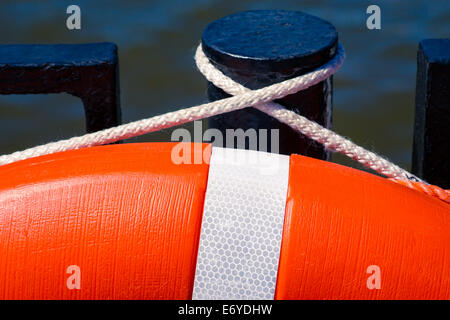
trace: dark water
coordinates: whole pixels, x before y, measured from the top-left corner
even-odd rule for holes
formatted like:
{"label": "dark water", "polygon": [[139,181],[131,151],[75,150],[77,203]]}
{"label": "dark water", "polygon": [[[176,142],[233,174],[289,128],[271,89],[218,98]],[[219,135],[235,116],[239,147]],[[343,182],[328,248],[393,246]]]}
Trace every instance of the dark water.
{"label": "dark water", "polygon": [[[407,168],[410,166],[412,143],[417,44],[421,39],[450,37],[450,0],[376,1],[349,0],[269,1],[210,1],[202,0],[140,1],[136,0],[118,1],[64,1],[60,0],[22,1],[0,1],[0,43],[73,43],[107,41],[116,42],[119,48],[123,122],[127,122],[198,104],[205,101],[205,81],[195,68],[192,57],[202,31],[208,23],[227,14],[249,9],[278,9],[299,10],[316,15],[334,24],[347,53],[347,61],[335,77],[334,114],[334,129],[358,143],[385,156]],[[84,133],[84,118],[81,101],[69,94],[51,95],[0,96],[0,155],[44,143]],[[65,27],[66,9],[69,4],[78,4],[82,11],[82,31],[70,31]],[[379,4],[382,15],[382,30],[368,30],[366,26],[366,7],[371,4]],[[132,141],[154,141],[171,137],[169,131],[139,137]],[[353,164],[339,156],[334,158],[337,162]]]}

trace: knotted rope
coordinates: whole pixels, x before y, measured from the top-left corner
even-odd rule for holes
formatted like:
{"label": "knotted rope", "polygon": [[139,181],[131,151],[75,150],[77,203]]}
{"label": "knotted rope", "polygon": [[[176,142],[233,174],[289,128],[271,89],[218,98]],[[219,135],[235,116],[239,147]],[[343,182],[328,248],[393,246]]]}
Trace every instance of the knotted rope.
{"label": "knotted rope", "polygon": [[365,166],[396,181],[405,181],[406,185],[412,188],[417,185],[408,182],[413,181],[420,182],[422,191],[448,202],[450,197],[450,191],[427,185],[424,181],[405,170],[378,155],[359,146],[347,139],[292,111],[286,109],[273,101],[308,88],[325,80],[337,71],[341,66],[345,58],[344,48],[339,44],[337,53],[328,63],[307,74],[265,87],[261,89],[251,90],[234,81],[225,75],[213,65],[205,55],[200,44],[198,47],[195,56],[196,65],[200,71],[209,81],[231,95],[232,97],[137,121],[77,137],[50,143],[7,155],[0,156],[0,165],[4,165],[29,158],[65,151],[106,144],[160,130],[209,117],[252,106],[286,124],[295,130],[322,144],[329,150],[341,153],[359,162]]}

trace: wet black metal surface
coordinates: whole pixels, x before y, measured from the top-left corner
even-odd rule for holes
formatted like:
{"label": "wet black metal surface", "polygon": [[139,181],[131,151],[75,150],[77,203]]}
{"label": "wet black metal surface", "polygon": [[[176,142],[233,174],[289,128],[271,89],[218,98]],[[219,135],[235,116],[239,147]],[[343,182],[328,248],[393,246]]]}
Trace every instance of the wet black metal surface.
{"label": "wet black metal surface", "polygon": [[449,189],[450,187],[450,39],[427,39],[420,42],[418,53],[418,61],[414,139],[413,158],[412,169],[413,173],[424,179],[428,182]]}
{"label": "wet black metal surface", "polygon": [[82,99],[86,116],[86,128],[89,133],[121,124],[121,119],[117,48],[115,44],[109,43],[91,43],[87,44],[30,45],[0,45],[0,94],[42,94],[66,92]]}
{"label": "wet black metal surface", "polygon": [[[259,10],[242,12],[224,17],[209,24],[203,33],[202,42],[205,53],[216,66],[233,79],[251,89],[257,89],[307,73],[324,64],[336,54],[338,35],[336,30],[330,23],[314,16],[296,11],[270,10]],[[253,108],[248,108],[211,118],[209,122],[210,126],[221,130],[230,129],[280,129],[280,153],[285,154],[297,153],[323,159],[328,159],[328,155],[321,146],[293,130],[289,127]],[[308,89],[286,97],[278,101],[287,108],[327,127],[331,128],[332,102],[332,77]],[[209,82],[208,87],[208,98],[212,101],[230,96]]]}

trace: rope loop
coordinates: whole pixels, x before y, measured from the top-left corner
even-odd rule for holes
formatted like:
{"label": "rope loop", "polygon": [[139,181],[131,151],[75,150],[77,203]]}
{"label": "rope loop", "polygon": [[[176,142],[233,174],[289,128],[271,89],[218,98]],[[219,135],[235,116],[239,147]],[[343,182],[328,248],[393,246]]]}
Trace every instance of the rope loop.
{"label": "rope loop", "polygon": [[[412,180],[424,182],[417,177],[380,156],[357,145],[351,141],[320,125],[292,111],[286,109],[282,106],[271,101],[280,98],[275,95],[274,90],[271,90],[272,86],[261,89],[271,97],[270,102],[252,105],[257,109],[267,114],[288,125],[295,130],[323,145],[329,150],[335,152],[339,152],[359,162],[365,166],[379,173],[391,178]],[[254,92],[258,90],[253,91],[236,82],[224,74],[213,65],[206,56],[203,51],[200,44],[196,50],[195,60],[198,68],[206,79],[229,94],[234,96],[238,96],[250,92]],[[312,72],[293,79],[303,83],[309,84],[308,87],[324,80],[337,71],[341,66],[345,58],[345,52],[342,45],[338,43],[338,49],[336,55],[326,64]],[[298,86],[294,92],[289,85],[289,80],[279,83],[276,92],[281,91],[283,96],[300,91]],[[301,91],[307,88],[302,87]]]}
{"label": "rope loop", "polygon": [[179,125],[252,106],[286,124],[295,130],[323,145],[326,149],[343,154],[367,167],[404,185],[438,198],[449,203],[450,192],[435,186],[431,186],[412,174],[373,152],[367,150],[351,141],[320,125],[298,114],[286,109],[273,101],[306,89],[325,80],[337,71],[342,65],[345,58],[344,47],[339,43],[337,52],[333,58],[324,65],[309,73],[256,90],[251,90],[229,78],[214,66],[205,55],[200,44],[196,49],[195,60],[198,68],[206,79],[232,96],[228,98],[187,108],[88,134],[42,145],[7,155],[0,156],[0,166],[26,159],[54,153],[106,144]]}

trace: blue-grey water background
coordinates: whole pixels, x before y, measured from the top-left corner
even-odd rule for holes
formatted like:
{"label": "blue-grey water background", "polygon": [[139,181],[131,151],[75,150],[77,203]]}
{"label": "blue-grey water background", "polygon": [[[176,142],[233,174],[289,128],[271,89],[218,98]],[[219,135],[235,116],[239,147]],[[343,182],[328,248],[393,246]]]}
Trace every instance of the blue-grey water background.
{"label": "blue-grey water background", "polygon": [[[294,0],[272,1],[213,0],[125,1],[112,0],[80,1],[49,0],[33,1],[17,1],[0,0],[0,43],[75,43],[111,41],[119,46],[122,117],[124,123],[205,102],[206,82],[196,69],[193,60],[194,51],[203,30],[208,23],[225,15],[243,10],[262,9],[283,9],[304,11],[329,21],[338,29],[340,41],[346,48],[347,58],[342,69],[335,75],[333,126],[336,131],[362,145],[381,154],[405,167],[410,168],[412,149],[417,46],[420,39],[450,37],[450,0],[393,0],[375,1],[353,0]],[[84,133],[84,114],[80,100],[67,94],[51,95],[0,95],[0,155]],[[82,31],[69,31],[66,27],[66,8],[72,4],[80,5],[82,13]],[[367,30],[366,25],[366,9],[372,3],[381,7],[381,30]],[[171,129],[163,132],[149,134],[130,141],[148,141],[169,140]],[[340,156],[334,156],[334,161],[350,165],[355,165]]]}

